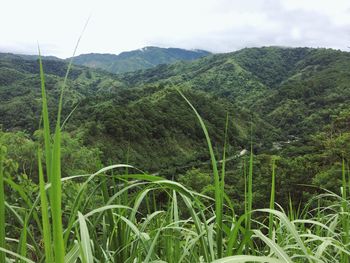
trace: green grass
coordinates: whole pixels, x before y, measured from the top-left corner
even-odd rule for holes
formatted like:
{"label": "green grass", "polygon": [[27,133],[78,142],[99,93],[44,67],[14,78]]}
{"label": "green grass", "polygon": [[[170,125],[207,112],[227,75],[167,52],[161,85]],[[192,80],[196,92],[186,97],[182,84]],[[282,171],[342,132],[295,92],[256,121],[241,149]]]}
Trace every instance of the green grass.
{"label": "green grass", "polygon": [[[5,201],[4,182],[4,173],[3,162],[6,149],[5,147],[0,147],[0,247],[5,248],[5,236],[6,234],[5,229],[6,225],[5,220]],[[4,252],[0,252],[0,262],[5,262],[5,254]]]}
{"label": "green grass", "polygon": [[[61,162],[60,154],[61,132],[60,123],[61,125],[61,114],[63,95],[63,91],[67,77],[65,79],[61,93],[55,131],[52,143],[51,137],[47,103],[45,87],[45,80],[41,58],[39,55],[40,73],[42,88],[42,114],[44,130],[46,161],[46,172],[48,180],[51,185],[49,192],[50,199],[50,203],[53,234],[53,238],[51,240],[51,233],[47,232],[48,228],[46,225],[46,230],[44,235],[45,249],[49,249],[47,242],[53,241],[54,252],[52,260],[57,263],[64,262],[65,252],[63,237],[62,216],[61,205],[62,201]],[[46,204],[46,197],[44,193],[41,193],[41,205]],[[43,215],[43,224],[47,225],[48,221],[46,216]],[[51,251],[44,251],[47,256],[51,255]],[[41,165],[39,161],[39,166]],[[41,179],[43,180],[43,175]],[[68,74],[69,68],[67,72]],[[40,49],[39,54],[40,56]]]}
{"label": "green grass", "polygon": [[[288,214],[276,204],[275,196],[276,186],[276,164],[273,158],[272,163],[270,206],[266,209],[254,209],[254,157],[252,148],[248,164],[248,173],[244,172],[246,182],[245,197],[245,212],[241,215],[235,215],[234,205],[225,193],[225,167],[228,127],[228,116],[224,125],[225,134],[222,161],[220,174],[217,159],[205,122],[192,104],[178,88],[179,93],[187,103],[196,116],[203,131],[203,136],[206,141],[211,162],[214,190],[214,198],[204,194],[196,193],[180,183],[145,173],[128,164],[116,164],[105,167],[93,174],[79,175],[61,178],[61,117],[64,83],[62,87],[54,133],[51,133],[45,86],[45,75],[41,60],[39,59],[42,96],[42,125],[44,140],[43,147],[37,151],[39,183],[35,197],[30,196],[29,190],[13,182],[3,169],[5,150],[1,146],[0,159],[0,262],[90,262],[267,262],[349,262],[349,210],[348,190],[350,183],[349,173],[344,159],[342,165],[342,191],[340,196],[328,191],[314,198],[301,211],[290,205]],[[6,201],[4,184],[25,201],[25,207],[19,207]],[[66,192],[73,189],[73,200],[64,200]],[[12,216],[11,222],[4,222],[11,216],[5,216],[5,212]],[[7,236],[7,233],[17,233],[19,236]],[[65,78],[69,73],[70,65]]]}
{"label": "green grass", "polygon": [[[270,204],[269,208],[272,210],[276,209],[275,208],[275,178],[276,160],[274,157],[272,160],[272,176],[271,185],[270,200]],[[269,237],[271,240],[273,233],[274,230],[273,225],[273,214],[270,214],[269,219]]]}

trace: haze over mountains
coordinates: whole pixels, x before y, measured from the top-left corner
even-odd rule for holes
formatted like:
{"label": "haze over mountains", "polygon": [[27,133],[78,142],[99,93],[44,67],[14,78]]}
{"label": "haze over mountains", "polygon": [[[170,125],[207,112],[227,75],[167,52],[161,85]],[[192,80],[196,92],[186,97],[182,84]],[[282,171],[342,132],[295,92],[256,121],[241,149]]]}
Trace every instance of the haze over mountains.
{"label": "haze over mountains", "polygon": [[[169,64],[181,61],[191,61],[211,54],[210,52],[203,50],[189,50],[177,48],[164,48],[149,46],[135,50],[123,52],[117,55],[115,54],[106,54],[98,53],[82,54],[74,57],[73,64],[85,66],[97,69],[102,69],[109,72],[118,74],[119,73],[129,72],[139,70],[151,68],[161,64]],[[39,59],[37,55],[16,54],[10,53],[0,53],[0,58],[3,59],[16,59],[14,58],[29,60],[34,60]],[[42,56],[46,60],[64,60],[54,56]],[[66,61],[68,61],[72,58],[67,58]]]}
{"label": "haze over mountains", "polygon": [[154,67],[160,64],[169,64],[180,61],[189,61],[209,55],[210,52],[202,50],[188,50],[176,48],[162,48],[149,46],[151,47],[146,47],[136,50],[123,52],[118,55],[110,54],[97,54],[99,53],[84,54],[74,57],[74,64],[103,69],[112,73],[121,73],[139,70]]}

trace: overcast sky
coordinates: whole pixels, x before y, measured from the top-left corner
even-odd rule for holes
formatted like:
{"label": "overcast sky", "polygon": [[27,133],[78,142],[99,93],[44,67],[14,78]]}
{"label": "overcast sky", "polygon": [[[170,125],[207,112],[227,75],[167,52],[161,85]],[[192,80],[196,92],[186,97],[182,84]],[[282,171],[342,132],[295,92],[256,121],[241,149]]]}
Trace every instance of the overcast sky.
{"label": "overcast sky", "polygon": [[227,52],[246,47],[271,45],[290,46],[330,47],[336,49],[349,50],[350,42],[350,0],[122,0],[0,0],[0,51],[33,54],[37,54],[37,42],[39,42],[43,55],[54,55],[62,58],[71,56],[76,42],[89,16],[91,17],[78,49],[77,53],[113,53],[117,54],[123,51],[136,49],[146,46],[177,47],[189,49],[203,49],[215,52]]}

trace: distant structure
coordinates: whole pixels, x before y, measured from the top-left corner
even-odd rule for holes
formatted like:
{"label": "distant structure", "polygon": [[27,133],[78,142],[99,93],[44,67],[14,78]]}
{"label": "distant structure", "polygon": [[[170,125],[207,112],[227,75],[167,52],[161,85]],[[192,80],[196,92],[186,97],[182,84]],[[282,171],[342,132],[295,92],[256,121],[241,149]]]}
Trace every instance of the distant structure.
{"label": "distant structure", "polygon": [[244,148],[241,152],[240,150],[239,157],[245,155],[248,151],[245,149]]}

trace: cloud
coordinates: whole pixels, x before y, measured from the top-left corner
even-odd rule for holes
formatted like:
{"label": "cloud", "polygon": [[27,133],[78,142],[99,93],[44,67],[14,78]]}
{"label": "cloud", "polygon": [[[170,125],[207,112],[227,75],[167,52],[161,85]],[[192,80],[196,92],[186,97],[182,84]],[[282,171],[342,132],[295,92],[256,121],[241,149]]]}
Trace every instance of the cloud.
{"label": "cloud", "polygon": [[346,0],[329,1],[325,0],[193,0],[130,0],[126,1],[114,0],[96,1],[98,0],[53,1],[40,0],[30,1],[11,0],[0,4],[0,8],[7,11],[0,16],[0,23],[5,26],[0,28],[1,41],[0,49],[16,50],[29,53],[36,53],[36,46],[37,40],[45,49],[45,54],[66,57],[71,55],[74,46],[88,16],[92,13],[92,18],[84,35],[78,51],[80,53],[96,52],[117,53],[150,45],[179,47],[191,49],[204,49],[216,52],[227,52],[246,47],[275,45],[292,46],[328,47],[346,50],[350,43],[350,2]]}
{"label": "cloud", "polygon": [[[275,45],[297,47],[295,46],[325,47],[346,50],[350,43],[350,20],[342,19],[341,22],[330,15],[324,12],[325,8],[320,10],[314,9],[308,7],[303,9],[301,5],[285,7],[278,1],[256,1],[250,0],[235,8],[231,1],[220,1],[226,3],[229,8],[223,9],[219,8],[215,10],[223,17],[228,16],[237,19],[230,25],[222,26],[220,30],[214,30],[203,35],[192,38],[184,39],[158,39],[154,42],[163,45],[169,45],[172,43],[177,43],[185,47],[195,46],[196,48],[207,49],[216,52],[226,52],[246,47]],[[339,14],[342,15],[343,11],[339,9]],[[331,14],[335,14],[335,10],[332,10]]]}

